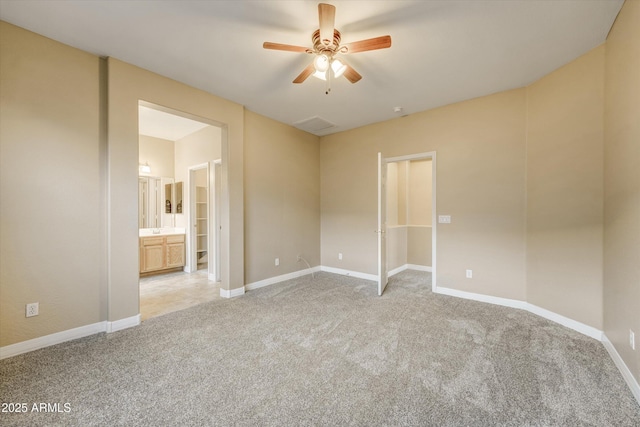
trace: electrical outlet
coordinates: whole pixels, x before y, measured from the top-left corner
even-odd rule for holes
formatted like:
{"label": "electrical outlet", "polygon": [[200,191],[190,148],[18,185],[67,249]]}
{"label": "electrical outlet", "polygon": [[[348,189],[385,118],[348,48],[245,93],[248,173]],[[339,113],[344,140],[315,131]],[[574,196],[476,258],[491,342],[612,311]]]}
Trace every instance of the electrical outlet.
{"label": "electrical outlet", "polygon": [[630,346],[634,351],[635,349],[635,335],[633,331],[631,330],[629,330],[629,342]]}
{"label": "electrical outlet", "polygon": [[338,259],[341,260],[343,259],[343,254],[341,253],[338,254]]}
{"label": "electrical outlet", "polygon": [[39,303],[35,302],[37,303],[31,303],[26,305],[26,310],[25,315],[26,317],[30,317],[37,316],[39,313]]}
{"label": "electrical outlet", "polygon": [[473,277],[473,271],[469,269],[467,269],[466,272],[466,278],[470,278],[469,279]]}
{"label": "electrical outlet", "polygon": [[279,258],[275,258],[275,266],[279,266],[280,260],[279,262]]}

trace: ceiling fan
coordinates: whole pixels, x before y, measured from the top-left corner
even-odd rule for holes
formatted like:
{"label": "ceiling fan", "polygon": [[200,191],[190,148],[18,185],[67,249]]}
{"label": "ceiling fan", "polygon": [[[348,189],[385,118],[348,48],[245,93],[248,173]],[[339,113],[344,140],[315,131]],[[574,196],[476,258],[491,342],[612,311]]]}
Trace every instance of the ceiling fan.
{"label": "ceiling fan", "polygon": [[292,82],[296,84],[303,83],[310,75],[327,81],[327,95],[330,90],[330,81],[332,77],[337,78],[343,75],[352,83],[357,82],[363,77],[345,62],[337,57],[338,54],[347,54],[387,48],[391,47],[391,37],[387,35],[341,45],[341,34],[335,27],[335,6],[321,2],[318,6],[319,22],[319,29],[313,32],[312,37],[313,48],[269,42],[264,42],[263,48],[268,49],[311,54],[315,55],[313,62],[306,67]]}

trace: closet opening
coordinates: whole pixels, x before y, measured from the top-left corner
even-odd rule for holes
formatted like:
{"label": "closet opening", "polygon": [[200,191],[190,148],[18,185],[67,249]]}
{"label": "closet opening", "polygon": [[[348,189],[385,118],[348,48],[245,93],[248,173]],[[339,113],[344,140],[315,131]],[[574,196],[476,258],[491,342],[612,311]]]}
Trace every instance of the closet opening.
{"label": "closet opening", "polygon": [[436,285],[436,165],[435,152],[412,155],[384,159],[380,154],[379,166],[379,294],[381,295],[389,277],[408,269],[432,272],[432,290]]}

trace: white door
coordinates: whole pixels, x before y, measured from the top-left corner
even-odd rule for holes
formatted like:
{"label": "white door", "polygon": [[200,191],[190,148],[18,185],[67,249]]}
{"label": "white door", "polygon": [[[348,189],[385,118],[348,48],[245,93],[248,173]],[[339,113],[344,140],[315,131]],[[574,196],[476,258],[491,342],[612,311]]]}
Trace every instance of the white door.
{"label": "white door", "polygon": [[377,226],[378,244],[378,294],[381,296],[388,282],[388,278],[386,254],[386,193],[387,165],[386,160],[382,157],[382,153],[378,153],[378,222]]}

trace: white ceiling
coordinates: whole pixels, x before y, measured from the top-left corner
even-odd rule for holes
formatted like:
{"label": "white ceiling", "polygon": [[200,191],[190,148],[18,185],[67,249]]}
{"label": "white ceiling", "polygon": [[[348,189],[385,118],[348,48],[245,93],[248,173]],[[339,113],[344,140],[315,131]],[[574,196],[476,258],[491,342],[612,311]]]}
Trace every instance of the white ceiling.
{"label": "white ceiling", "polygon": [[[202,1],[14,0],[0,0],[1,19],[95,54],[114,57],[236,102],[255,112],[289,124],[317,116],[338,126],[315,134],[327,134],[529,84],[604,42],[624,0],[537,0],[327,1],[336,6],[336,27],[342,34],[343,43],[389,34],[392,38],[392,48],[349,55],[346,59],[364,78],[353,85],[343,78],[333,82],[331,94],[325,96],[325,83],[312,77],[299,86],[290,83],[312,59],[307,54],[263,50],[263,41],[310,46],[312,32],[318,28],[317,1]],[[404,107],[402,113],[393,112],[396,106]]]}
{"label": "white ceiling", "polygon": [[210,125],[182,117],[144,106],[139,106],[139,134],[172,141],[176,141],[185,137]]}

